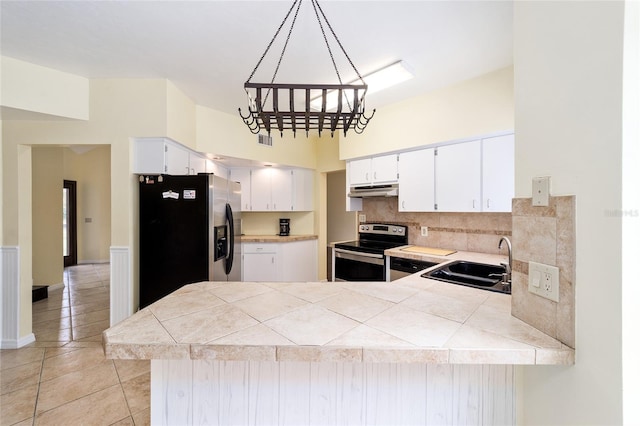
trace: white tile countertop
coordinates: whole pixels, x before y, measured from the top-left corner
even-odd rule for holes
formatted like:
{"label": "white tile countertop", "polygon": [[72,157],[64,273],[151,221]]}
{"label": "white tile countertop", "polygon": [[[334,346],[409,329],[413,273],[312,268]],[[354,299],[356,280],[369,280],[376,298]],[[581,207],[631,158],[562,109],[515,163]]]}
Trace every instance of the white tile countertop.
{"label": "white tile countertop", "polygon": [[[429,250],[430,248],[412,245],[407,245],[385,250],[384,254],[388,256],[440,263],[461,260],[473,262],[492,264],[498,265],[502,262],[508,262],[508,256],[476,252],[460,251],[454,251],[454,253],[446,255],[429,254],[411,251],[413,248]],[[442,249],[433,249],[437,251]]]}
{"label": "white tile countertop", "polygon": [[113,359],[201,359],[267,361],[299,361],[488,364],[573,364],[574,350],[512,316],[510,296],[422,278],[418,273],[393,282],[288,283],[206,282],[188,285],[133,315],[102,333],[106,357]]}

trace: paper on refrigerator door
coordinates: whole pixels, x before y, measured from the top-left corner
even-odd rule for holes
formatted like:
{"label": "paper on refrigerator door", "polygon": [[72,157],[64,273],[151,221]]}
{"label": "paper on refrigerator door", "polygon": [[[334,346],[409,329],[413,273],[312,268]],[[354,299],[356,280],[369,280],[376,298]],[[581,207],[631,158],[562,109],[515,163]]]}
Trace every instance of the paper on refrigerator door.
{"label": "paper on refrigerator door", "polygon": [[166,198],[179,199],[179,193],[170,190],[162,193],[163,198],[166,199]]}

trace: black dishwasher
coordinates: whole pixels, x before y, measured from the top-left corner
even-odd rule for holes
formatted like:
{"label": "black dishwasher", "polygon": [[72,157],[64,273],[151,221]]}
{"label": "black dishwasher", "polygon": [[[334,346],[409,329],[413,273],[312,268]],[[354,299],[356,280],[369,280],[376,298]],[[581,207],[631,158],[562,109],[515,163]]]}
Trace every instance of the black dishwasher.
{"label": "black dishwasher", "polygon": [[438,263],[434,262],[424,261],[395,257],[390,257],[390,281],[393,281],[437,265]]}

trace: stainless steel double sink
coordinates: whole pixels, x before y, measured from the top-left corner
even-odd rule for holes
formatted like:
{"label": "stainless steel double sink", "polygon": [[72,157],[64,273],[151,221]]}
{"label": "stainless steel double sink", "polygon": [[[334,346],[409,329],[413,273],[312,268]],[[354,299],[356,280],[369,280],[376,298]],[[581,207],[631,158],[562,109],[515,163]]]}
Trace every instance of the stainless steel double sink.
{"label": "stainless steel double sink", "polygon": [[504,283],[503,278],[506,272],[506,267],[502,265],[495,265],[465,261],[454,261],[421,274],[422,277],[486,290],[503,293],[511,294],[511,287],[510,283]]}

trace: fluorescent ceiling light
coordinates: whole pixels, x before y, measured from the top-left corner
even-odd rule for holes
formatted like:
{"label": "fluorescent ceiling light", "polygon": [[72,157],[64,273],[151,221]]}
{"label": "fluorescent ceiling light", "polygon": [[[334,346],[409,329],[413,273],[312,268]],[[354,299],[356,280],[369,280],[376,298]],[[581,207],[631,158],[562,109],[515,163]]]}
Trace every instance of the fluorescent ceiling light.
{"label": "fluorescent ceiling light", "polygon": [[[414,76],[403,61],[398,61],[381,69],[366,75],[363,78],[364,82],[368,85],[367,94],[371,94],[413,78]],[[334,110],[337,106],[337,101],[338,93],[334,91],[327,93],[327,101],[326,106],[327,110]],[[322,106],[322,96],[314,98],[311,102],[311,107],[317,110],[321,110]],[[352,105],[354,100],[346,98],[346,92],[343,95],[343,104],[347,106],[347,102]],[[347,84],[358,84],[362,82],[358,79]],[[362,96],[361,92],[358,96]]]}

